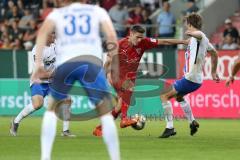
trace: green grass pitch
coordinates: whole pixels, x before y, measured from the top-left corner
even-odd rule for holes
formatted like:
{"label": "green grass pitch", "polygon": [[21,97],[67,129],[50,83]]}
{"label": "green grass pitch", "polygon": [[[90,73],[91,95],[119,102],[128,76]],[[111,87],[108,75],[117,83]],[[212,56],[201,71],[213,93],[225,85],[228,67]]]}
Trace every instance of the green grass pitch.
{"label": "green grass pitch", "polygon": [[[148,121],[144,130],[140,131],[136,131],[131,128],[123,129],[118,129],[120,137],[121,151],[122,160],[235,160],[239,159],[240,147],[240,120],[199,120],[200,124],[200,131],[193,137],[189,135],[189,128],[188,123],[184,120],[179,120],[175,122],[175,127],[177,131],[177,135],[168,139],[159,139],[157,138],[164,129],[164,121]],[[62,125],[61,121],[58,121],[58,130],[53,152],[52,157],[53,160],[107,160],[108,156],[105,147],[101,138],[93,137],[92,135],[92,131],[96,124],[98,124],[98,120],[91,120],[93,121],[79,122],[71,122],[71,130],[78,136],[75,138],[64,138],[60,136]],[[18,137],[13,137],[9,136],[9,124],[12,117],[0,117],[0,160],[40,160],[40,135],[41,117],[30,117],[23,120],[19,129]],[[119,120],[115,123],[119,126]]]}

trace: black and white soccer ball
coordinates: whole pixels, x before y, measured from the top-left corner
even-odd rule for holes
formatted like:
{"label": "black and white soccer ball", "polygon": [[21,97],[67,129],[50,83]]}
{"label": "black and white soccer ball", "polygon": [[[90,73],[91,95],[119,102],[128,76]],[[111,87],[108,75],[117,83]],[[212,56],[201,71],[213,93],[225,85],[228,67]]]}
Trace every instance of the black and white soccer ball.
{"label": "black and white soccer ball", "polygon": [[145,116],[137,114],[132,118],[137,120],[137,123],[133,125],[132,124],[132,128],[136,130],[140,130],[144,129],[146,121],[146,120]]}

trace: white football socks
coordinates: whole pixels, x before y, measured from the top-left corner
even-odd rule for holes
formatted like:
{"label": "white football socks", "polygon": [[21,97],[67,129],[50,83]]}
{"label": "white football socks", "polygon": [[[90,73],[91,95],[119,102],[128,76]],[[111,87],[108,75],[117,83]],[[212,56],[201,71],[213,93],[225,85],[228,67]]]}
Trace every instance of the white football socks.
{"label": "white football socks", "polygon": [[163,103],[162,104],[164,110],[164,114],[165,120],[167,124],[166,123],[166,128],[171,129],[173,128],[173,110],[171,102],[168,101]]}
{"label": "white football socks", "polygon": [[63,132],[69,130],[69,121],[63,121]]}
{"label": "white football socks", "polygon": [[20,123],[21,120],[29,115],[36,110],[34,108],[31,102],[30,104],[29,104],[24,108],[23,109],[17,116],[14,120],[14,123]]}
{"label": "white football socks", "polygon": [[193,115],[192,112],[190,105],[187,101],[184,100],[184,101],[179,102],[181,107],[184,112],[185,116],[189,122],[189,123],[193,123],[191,122],[196,119],[194,117]]}
{"label": "white football socks", "polygon": [[[48,111],[46,111],[44,115],[42,124],[41,143],[41,160],[49,160],[51,159],[51,155],[53,143],[55,138],[56,132],[57,118],[54,112]],[[105,115],[100,118],[101,119],[103,135],[104,142],[106,143],[108,152],[110,156],[111,160],[120,160],[120,153],[118,136],[117,131],[112,115],[107,114],[109,115]]]}
{"label": "white football socks", "polygon": [[42,125],[41,138],[41,160],[49,160],[51,159],[51,155],[53,143],[55,138],[56,132],[57,118],[54,112],[48,111],[46,111],[43,117]]}
{"label": "white football socks", "polygon": [[103,115],[100,119],[101,119],[102,127],[103,138],[105,143],[107,147],[108,152],[111,159],[112,160],[120,160],[120,156],[119,141],[117,131],[117,129],[115,125],[114,120],[112,116],[113,115],[108,114],[107,115]]}
{"label": "white football socks", "polygon": [[63,122],[63,131],[65,131],[69,130],[69,126],[70,114],[70,106],[66,104],[63,104],[60,106],[63,113],[62,114],[63,118],[62,116],[63,120],[62,118]]}

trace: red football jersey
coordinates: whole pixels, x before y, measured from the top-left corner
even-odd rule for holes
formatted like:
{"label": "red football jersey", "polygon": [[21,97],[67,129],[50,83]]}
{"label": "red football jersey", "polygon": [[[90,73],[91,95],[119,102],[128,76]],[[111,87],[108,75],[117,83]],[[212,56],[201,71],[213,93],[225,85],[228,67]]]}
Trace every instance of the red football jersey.
{"label": "red football jersey", "polygon": [[120,78],[121,80],[132,79],[134,80],[136,77],[136,73],[142,56],[146,50],[157,47],[158,46],[158,42],[156,39],[146,38],[142,39],[142,41],[137,44],[139,45],[134,46],[129,43],[129,39],[128,38],[124,38],[120,40],[119,41],[119,56],[120,64],[119,62],[120,72]]}

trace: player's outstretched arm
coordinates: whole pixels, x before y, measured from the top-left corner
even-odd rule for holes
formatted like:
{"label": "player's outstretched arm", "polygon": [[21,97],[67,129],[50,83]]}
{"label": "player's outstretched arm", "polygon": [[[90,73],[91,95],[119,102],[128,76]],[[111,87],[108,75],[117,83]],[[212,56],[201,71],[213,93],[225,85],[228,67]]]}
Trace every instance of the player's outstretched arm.
{"label": "player's outstretched arm", "polygon": [[52,71],[44,71],[40,76],[40,78],[46,79],[47,78],[52,78],[53,76],[54,70],[50,70]]}
{"label": "player's outstretched arm", "polygon": [[54,29],[54,25],[55,26],[53,21],[46,19],[43,24],[38,33],[38,34],[36,42],[36,50],[35,63],[36,69],[32,76],[32,81],[39,82],[39,79],[46,76],[49,77],[53,73],[51,72],[47,72],[44,70],[43,57],[43,50],[45,45],[46,47],[47,39],[48,35],[51,34]]}
{"label": "player's outstretched arm", "polygon": [[106,74],[108,80],[111,85],[113,85],[113,83],[111,77],[111,72],[110,67],[111,69],[110,65],[111,67],[111,58],[108,54],[107,57],[105,64],[104,62],[104,67]]}
{"label": "player's outstretched arm", "polygon": [[232,69],[232,75],[233,77],[237,74],[240,69],[240,57],[235,63]]}
{"label": "player's outstretched arm", "polygon": [[208,51],[210,54],[211,58],[211,62],[212,66],[211,70],[213,81],[214,79],[217,83],[218,82],[220,81],[219,77],[217,73],[218,58],[218,54],[216,50],[212,45],[212,44],[209,43]]}
{"label": "player's outstretched arm", "polygon": [[38,32],[36,43],[36,54],[35,59],[36,67],[37,67],[41,64],[43,67],[43,50],[46,45],[47,41],[47,39],[48,35],[52,33],[54,29],[55,24],[54,23],[53,21],[46,19]]}
{"label": "player's outstretched arm", "polygon": [[107,56],[106,60],[104,64],[104,67],[106,74],[111,71],[109,70],[111,63],[111,59],[110,55],[107,54]]}
{"label": "player's outstretched arm", "polygon": [[190,40],[186,40],[172,39],[158,39],[158,45],[171,45],[182,44],[187,45],[189,41]]}
{"label": "player's outstretched arm", "polygon": [[[119,64],[118,51],[118,47],[117,36],[112,23],[110,19],[109,17],[109,19],[105,19],[105,20],[101,22],[101,29],[104,34],[106,38],[106,45],[108,52],[108,56],[109,56],[105,65],[104,66],[106,70],[107,73],[111,72],[110,73],[111,77],[111,81],[114,83],[118,81],[119,77]],[[112,47],[111,48],[109,51],[108,46],[108,45]]]}
{"label": "player's outstretched arm", "polygon": [[202,36],[201,32],[197,31],[192,31],[188,30],[184,33],[188,36],[193,37],[199,40],[203,39],[202,38]]}
{"label": "player's outstretched arm", "polygon": [[226,86],[229,86],[231,82],[232,84],[234,81],[234,77],[238,72],[240,69],[240,56],[237,61],[236,59],[236,61],[233,66],[231,73],[228,75],[230,75],[226,81]]}

